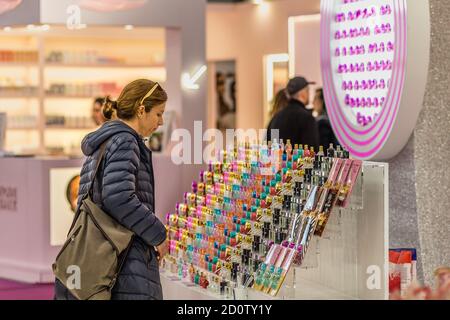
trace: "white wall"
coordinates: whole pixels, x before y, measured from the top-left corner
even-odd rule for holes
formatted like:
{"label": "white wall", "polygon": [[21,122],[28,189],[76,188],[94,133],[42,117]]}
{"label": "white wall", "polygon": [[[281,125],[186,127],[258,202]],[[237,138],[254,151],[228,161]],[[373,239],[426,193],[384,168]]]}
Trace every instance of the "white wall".
{"label": "white wall", "polygon": [[317,86],[322,86],[320,43],[320,17],[319,13],[314,15],[304,15],[291,18],[290,20],[289,37],[293,40],[289,42],[290,66],[290,76],[292,77],[299,74],[306,77],[309,81],[313,81],[317,83]]}
{"label": "white wall", "polygon": [[230,5],[218,4],[210,4],[207,8],[207,61],[236,60],[237,76],[237,127],[245,129],[252,128],[260,129],[266,127],[263,118],[264,95],[263,72],[263,55],[288,52],[288,18],[294,16],[316,14],[320,12],[320,0],[301,1],[297,0],[281,0],[268,3],[266,7],[254,5],[250,3]]}

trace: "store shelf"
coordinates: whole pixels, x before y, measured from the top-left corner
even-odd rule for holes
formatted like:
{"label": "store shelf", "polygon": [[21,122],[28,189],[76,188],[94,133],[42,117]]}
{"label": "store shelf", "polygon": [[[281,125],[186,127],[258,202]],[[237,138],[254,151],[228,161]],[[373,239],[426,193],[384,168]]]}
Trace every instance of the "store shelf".
{"label": "store shelf", "polygon": [[11,94],[1,94],[0,97],[0,99],[38,99],[39,97],[40,96],[34,95],[29,95]]}
{"label": "store shelf", "polygon": [[[140,78],[150,78],[164,84],[167,74],[165,58],[165,37],[164,28],[154,32],[152,28],[137,28],[131,32],[116,27],[93,28],[75,33],[67,31],[64,26],[54,26],[44,34],[32,34],[27,31],[23,33],[15,30],[0,37],[5,45],[0,54],[4,58],[0,61],[1,79],[5,89],[0,91],[0,105],[16,110],[15,115],[20,117],[26,114],[36,115],[36,123],[8,121],[8,130],[12,137],[22,139],[16,148],[38,144],[40,153],[45,153],[45,146],[51,143],[60,144],[67,150],[73,145],[78,145],[85,134],[96,129],[89,121],[48,122],[63,125],[46,125],[46,117],[51,114],[60,114],[62,105],[68,110],[77,110],[77,116],[69,116],[65,118],[91,117],[91,106],[94,98],[103,94],[96,94],[95,91],[104,91],[113,97],[117,97],[121,90],[113,89],[109,86],[113,82],[120,89],[130,81]],[[19,90],[32,86],[36,87],[35,91]],[[111,42],[107,50],[102,44],[107,40]],[[51,85],[60,85],[61,89],[51,90]],[[20,47],[24,50],[13,50]],[[3,50],[8,55],[2,55]],[[59,92],[63,94],[51,94]]]}
{"label": "store shelf", "polygon": [[78,63],[45,63],[44,67],[48,67],[71,68],[90,68],[94,69],[101,68],[125,68],[123,69],[130,68],[165,68],[165,64],[123,64],[119,63],[101,64]]}
{"label": "store shelf", "polygon": [[37,127],[9,127],[11,128],[6,128],[7,130],[20,131],[35,130],[39,130],[39,128]]}
{"label": "store shelf", "polygon": [[[165,270],[161,270],[161,281],[163,288],[165,299],[172,300],[182,299],[189,300],[226,300],[226,297],[209,291],[198,286],[194,286],[178,279],[175,275]],[[295,300],[357,300],[356,298],[320,284],[309,280],[301,279],[295,291]],[[247,299],[250,300],[277,300],[284,299],[281,293],[276,297],[271,296],[249,288]]]}
{"label": "store shelf", "polygon": [[44,99],[93,99],[96,95],[92,94],[94,95],[45,95]]}
{"label": "store shelf", "polygon": [[60,126],[56,126],[51,125],[53,126],[47,126],[46,125],[45,130],[78,130],[82,131],[87,130],[94,130],[97,128],[95,127],[76,127]]}

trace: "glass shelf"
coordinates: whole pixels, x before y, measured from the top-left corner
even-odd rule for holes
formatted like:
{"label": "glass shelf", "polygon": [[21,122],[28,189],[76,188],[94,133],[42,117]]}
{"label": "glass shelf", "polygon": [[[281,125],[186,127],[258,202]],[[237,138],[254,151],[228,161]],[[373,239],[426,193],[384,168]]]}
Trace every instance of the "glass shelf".
{"label": "glass shelf", "polygon": [[54,94],[56,95],[47,94],[45,97],[45,99],[90,99],[92,100],[95,95],[60,95]]}
{"label": "glass shelf", "polygon": [[360,210],[364,209],[363,205],[364,201],[363,193],[364,175],[364,166],[363,166],[358,176],[354,187],[350,196],[350,200],[347,208],[343,208],[343,209],[348,210]]}
{"label": "glass shelf", "polygon": [[8,127],[7,130],[19,131],[36,130],[40,130],[36,127]]}
{"label": "glass shelf", "polygon": [[40,66],[39,65],[38,62],[0,62],[0,67],[36,67],[36,68]]}
{"label": "glass shelf", "polygon": [[165,64],[129,64],[123,63],[125,64],[119,63],[104,64],[100,63],[98,64],[82,63],[48,63],[48,62],[43,66],[47,67],[70,68],[90,68],[94,69],[99,68],[125,68],[123,69],[130,68],[143,68],[147,69],[154,68],[165,68]]}
{"label": "glass shelf", "polygon": [[46,125],[45,130],[94,130],[97,128],[95,127],[76,127],[58,126],[47,126]]}

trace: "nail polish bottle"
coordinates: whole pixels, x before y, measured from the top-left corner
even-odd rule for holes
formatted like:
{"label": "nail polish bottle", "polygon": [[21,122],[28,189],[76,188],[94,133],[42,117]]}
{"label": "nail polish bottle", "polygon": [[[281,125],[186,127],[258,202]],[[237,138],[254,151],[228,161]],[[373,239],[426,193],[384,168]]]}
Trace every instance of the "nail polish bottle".
{"label": "nail polish bottle", "polygon": [[268,239],[269,237],[270,226],[270,222],[264,222],[262,230],[262,234],[263,238]]}
{"label": "nail polish bottle", "polygon": [[350,158],[350,154],[349,151],[345,150],[343,152],[343,158],[345,159],[349,159]]}
{"label": "nail polish bottle", "polygon": [[206,288],[205,285],[205,276],[203,272],[202,272],[199,278],[199,283],[198,283],[201,287],[205,289]]}
{"label": "nail polish bottle", "polygon": [[335,156],[335,151],[333,147],[333,144],[330,144],[329,148],[327,150],[327,157],[330,158],[334,158]]}
{"label": "nail polish bottle", "polygon": [[344,156],[343,152],[340,145],[338,145],[336,149],[336,157],[339,158],[343,158]]}
{"label": "nail polish bottle", "polygon": [[284,151],[285,149],[285,147],[283,139],[280,139],[280,141],[279,145],[281,150]]}
{"label": "nail polish bottle", "polygon": [[280,222],[280,210],[279,208],[275,208],[273,214],[273,224],[274,226],[278,226]]}
{"label": "nail polish bottle", "polygon": [[195,272],[195,270],[193,265],[191,262],[189,269],[189,275],[191,282],[194,282]]}
{"label": "nail polish bottle", "polygon": [[222,280],[220,283],[220,293],[221,295],[225,295],[226,292],[224,291],[226,291],[227,283],[225,280]]}
{"label": "nail polish bottle", "polygon": [[260,245],[261,241],[260,236],[256,235],[253,238],[253,244],[252,249],[254,253],[260,253]]}
{"label": "nail polish bottle", "polygon": [[275,227],[274,230],[274,235],[275,239],[274,240],[275,244],[280,244],[281,242],[280,237],[280,233],[279,228]]}
{"label": "nail polish bottle", "polygon": [[183,263],[183,267],[182,274],[183,279],[187,279],[189,275],[188,272],[188,267],[186,263]]}
{"label": "nail polish bottle", "polygon": [[194,277],[194,283],[198,285],[200,280],[200,276],[197,270]]}
{"label": "nail polish bottle", "polygon": [[256,273],[255,278],[255,284],[254,286],[256,290],[261,290],[263,286],[264,276],[267,266],[265,263],[262,263]]}
{"label": "nail polish bottle", "polygon": [[319,152],[317,154],[318,156],[323,157],[325,156],[324,152],[324,148],[323,146],[319,146]]}
{"label": "nail polish bottle", "polygon": [[303,156],[306,158],[310,157],[310,150],[308,149],[308,145],[305,145],[304,150]]}

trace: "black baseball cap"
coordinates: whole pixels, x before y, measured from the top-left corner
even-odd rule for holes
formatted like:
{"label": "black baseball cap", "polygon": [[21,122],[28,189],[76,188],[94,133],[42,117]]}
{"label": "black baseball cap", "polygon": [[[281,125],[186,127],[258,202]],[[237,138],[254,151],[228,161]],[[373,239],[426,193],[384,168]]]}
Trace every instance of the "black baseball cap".
{"label": "black baseball cap", "polygon": [[286,88],[287,92],[289,95],[293,95],[302,90],[308,86],[312,84],[316,84],[316,82],[311,82],[307,81],[304,77],[295,77],[291,79],[290,79],[288,83]]}

